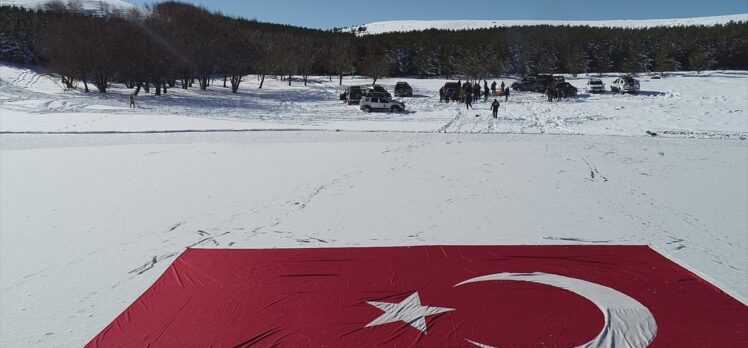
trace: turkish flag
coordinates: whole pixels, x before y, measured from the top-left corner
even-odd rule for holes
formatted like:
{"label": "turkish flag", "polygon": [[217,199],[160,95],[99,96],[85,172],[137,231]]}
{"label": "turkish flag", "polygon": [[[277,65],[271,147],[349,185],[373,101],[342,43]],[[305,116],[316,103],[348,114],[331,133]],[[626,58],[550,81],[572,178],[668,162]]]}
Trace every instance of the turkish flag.
{"label": "turkish flag", "polygon": [[189,249],[174,262],[156,283],[88,344],[89,347],[261,347],[281,346],[300,347],[515,347],[538,346],[569,347],[748,347],[748,307],[720,290],[645,246],[429,246],[421,247],[242,250],[213,250]]}

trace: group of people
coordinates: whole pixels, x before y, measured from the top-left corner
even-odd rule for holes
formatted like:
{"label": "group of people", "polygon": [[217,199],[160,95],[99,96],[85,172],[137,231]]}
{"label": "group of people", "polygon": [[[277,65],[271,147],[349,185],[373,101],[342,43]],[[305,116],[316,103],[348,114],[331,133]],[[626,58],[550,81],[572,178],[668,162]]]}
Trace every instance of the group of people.
{"label": "group of people", "polygon": [[[440,101],[448,103],[451,101],[465,103],[467,109],[472,109],[472,103],[478,101],[482,95],[486,103],[488,100],[489,96],[503,95],[507,102],[510,94],[510,87],[506,87],[503,81],[499,85],[494,81],[489,87],[488,82],[484,80],[482,89],[479,81],[472,82],[468,81],[463,84],[460,79],[453,88],[447,87],[450,83],[439,89]],[[493,117],[497,119],[498,110],[500,106],[499,100],[495,98],[491,106]],[[497,86],[499,89],[497,94]]]}
{"label": "group of people", "polygon": [[566,94],[564,90],[556,88],[552,88],[550,85],[546,88],[545,92],[545,96],[546,95],[549,102],[553,102],[554,100],[558,102],[561,101],[562,98],[566,98]]}
{"label": "group of people", "polygon": [[[477,102],[483,95],[484,101],[488,101],[489,96],[503,95],[505,97],[505,101],[508,101],[510,91],[508,87],[505,87],[503,80],[498,87],[495,81],[489,86],[487,81],[483,80],[483,87],[481,88],[479,81],[472,82],[468,81],[463,84],[460,79],[456,84],[456,88],[441,87],[439,91],[440,101],[448,103],[451,101],[465,103],[467,109],[472,109],[472,102]],[[499,92],[497,95],[497,86]]]}

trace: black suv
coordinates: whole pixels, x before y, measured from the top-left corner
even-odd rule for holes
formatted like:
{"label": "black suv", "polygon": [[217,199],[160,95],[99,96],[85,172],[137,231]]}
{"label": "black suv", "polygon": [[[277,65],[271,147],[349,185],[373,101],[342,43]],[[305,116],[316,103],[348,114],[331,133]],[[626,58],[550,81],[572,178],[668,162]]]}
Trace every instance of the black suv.
{"label": "black suv", "polygon": [[340,100],[345,100],[348,105],[357,104],[359,103],[363,95],[363,91],[361,86],[352,86],[346,88],[344,92],[340,94]]}
{"label": "black suv", "polygon": [[383,97],[391,98],[391,94],[383,87],[379,85],[371,85],[373,86],[368,86],[366,89],[365,96],[385,96]]}
{"label": "black suv", "polygon": [[525,91],[544,92],[549,86],[557,83],[561,83],[565,82],[564,76],[556,76],[544,74],[540,74],[538,75],[531,75],[524,77],[520,82],[516,82],[511,85],[512,89],[520,91]]}
{"label": "black suv", "polygon": [[446,99],[453,100],[459,100],[460,84],[457,82],[447,82],[442,88],[444,94],[444,98]]}
{"label": "black suv", "polygon": [[411,86],[406,82],[397,82],[394,89],[394,95],[397,97],[409,97],[413,95],[413,90]]}
{"label": "black suv", "polygon": [[555,91],[559,92],[561,96],[565,98],[565,97],[576,96],[578,92],[578,89],[569,83],[567,82],[560,82],[555,84],[554,89]]}

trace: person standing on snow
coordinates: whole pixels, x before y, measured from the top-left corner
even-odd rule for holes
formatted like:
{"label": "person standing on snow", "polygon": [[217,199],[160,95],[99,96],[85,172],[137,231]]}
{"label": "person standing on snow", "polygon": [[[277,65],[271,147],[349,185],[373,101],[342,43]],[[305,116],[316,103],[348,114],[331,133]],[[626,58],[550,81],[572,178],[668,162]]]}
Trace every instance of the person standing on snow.
{"label": "person standing on snow", "polygon": [[472,89],[469,84],[468,86],[467,84],[467,88],[465,88],[465,99],[466,107],[468,110],[472,108]]}
{"label": "person standing on snow", "polygon": [[487,102],[487,100],[489,96],[489,87],[487,83],[488,82],[484,80],[484,102]]}
{"label": "person standing on snow", "polygon": [[496,85],[497,85],[495,81],[493,81],[491,85],[491,89],[492,95],[495,95],[496,93]]}
{"label": "person standing on snow", "polygon": [[501,81],[501,86],[500,84],[501,89],[499,90],[504,91],[505,89],[505,85],[503,81]]}
{"label": "person standing on snow", "polygon": [[473,101],[478,101],[479,97],[480,99],[481,92],[481,88],[479,82],[476,81],[474,85],[473,96]]}
{"label": "person standing on snow", "polygon": [[505,102],[509,100],[508,99],[510,94],[510,88],[508,87],[506,87],[504,91],[505,98]]}
{"label": "person standing on snow", "polygon": [[443,87],[439,89],[440,103],[444,100],[444,96],[445,96],[444,92],[444,88]]}
{"label": "person standing on snow", "polygon": [[134,108],[136,107],[135,102],[134,94],[133,96],[132,94],[129,96],[130,108]]}
{"label": "person standing on snow", "polygon": [[494,101],[491,105],[493,116],[493,118],[497,118],[498,110],[500,106],[500,104],[497,99],[494,99]]}

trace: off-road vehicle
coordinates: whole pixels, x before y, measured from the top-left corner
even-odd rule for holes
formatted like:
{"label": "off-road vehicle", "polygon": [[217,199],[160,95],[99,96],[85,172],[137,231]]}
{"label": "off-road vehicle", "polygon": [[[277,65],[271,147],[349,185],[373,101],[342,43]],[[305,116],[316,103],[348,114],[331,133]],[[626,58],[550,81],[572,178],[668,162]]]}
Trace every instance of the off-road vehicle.
{"label": "off-road vehicle", "polygon": [[395,100],[385,97],[378,97],[366,96],[361,99],[360,105],[360,109],[365,112],[369,112],[377,110],[383,110],[393,112],[399,112],[405,109],[405,104],[399,101]]}
{"label": "off-road vehicle", "polygon": [[413,94],[413,90],[411,86],[406,82],[397,82],[394,89],[394,95],[397,97],[411,97]]}

